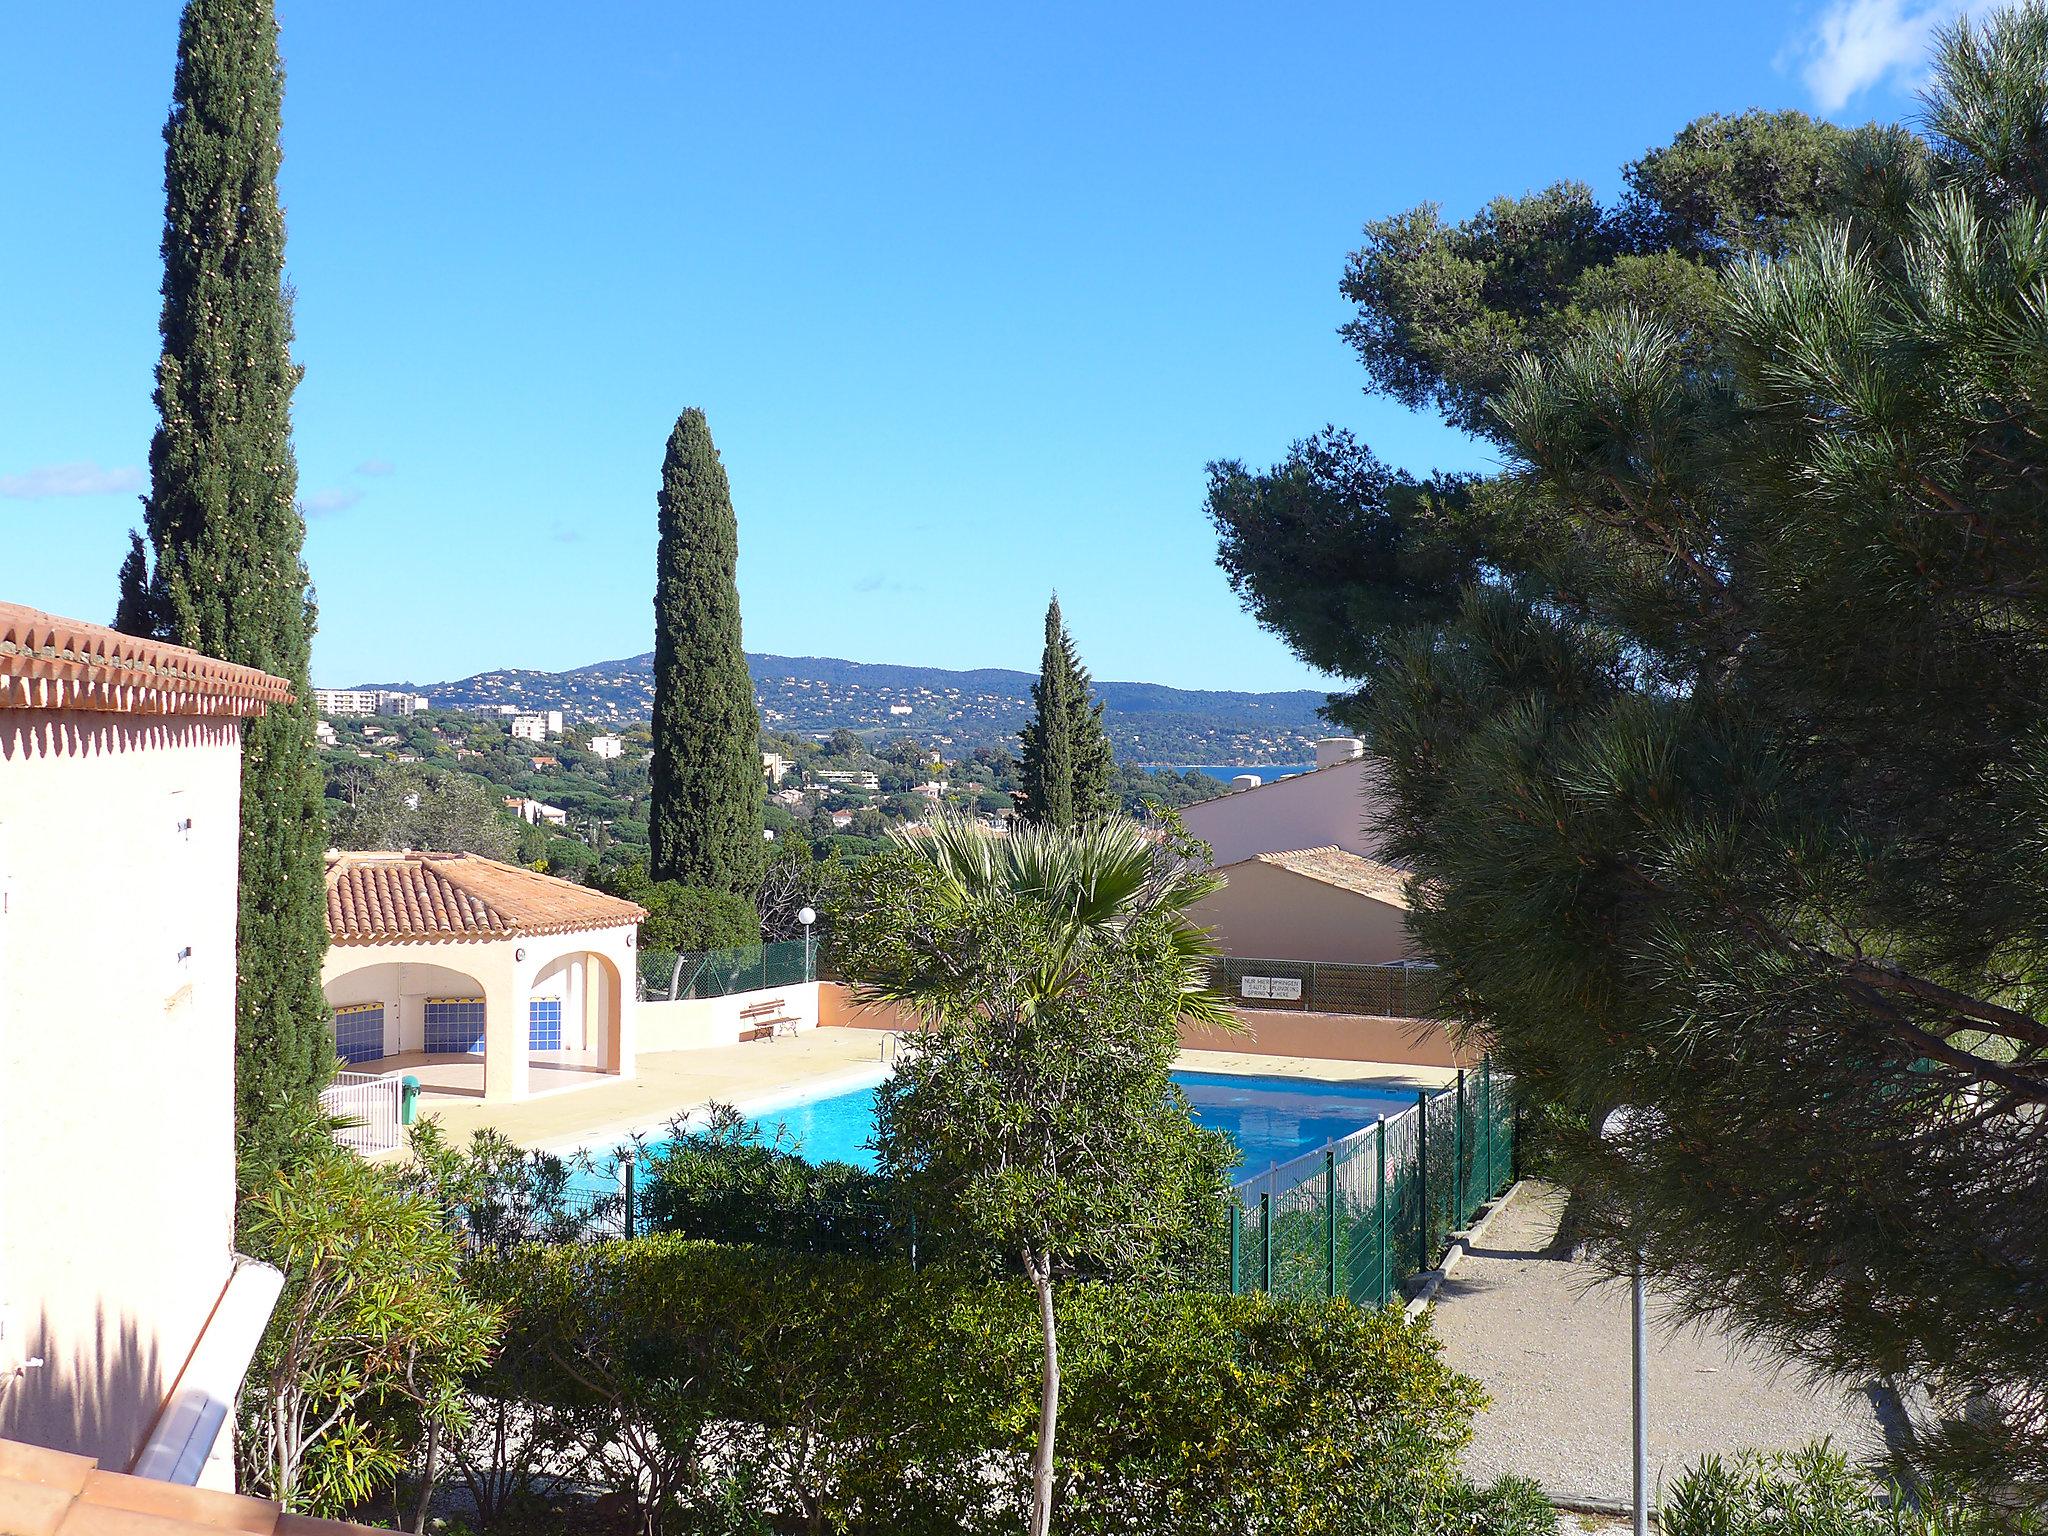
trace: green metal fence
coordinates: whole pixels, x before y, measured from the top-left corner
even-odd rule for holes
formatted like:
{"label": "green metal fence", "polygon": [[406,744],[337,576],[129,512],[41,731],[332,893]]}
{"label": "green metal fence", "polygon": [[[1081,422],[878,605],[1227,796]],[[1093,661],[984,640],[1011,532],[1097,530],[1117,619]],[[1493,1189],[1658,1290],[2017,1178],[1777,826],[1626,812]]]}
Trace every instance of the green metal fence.
{"label": "green metal fence", "polygon": [[688,953],[641,951],[639,963],[640,1001],[701,999],[802,984],[814,979],[815,946],[799,939],[768,944]]}
{"label": "green metal fence", "polygon": [[1416,1018],[1435,1018],[1438,998],[1437,971],[1426,964],[1367,965],[1235,957],[1217,960],[1211,985],[1236,1007]]}
{"label": "green metal fence", "polygon": [[1232,1292],[1266,1291],[1289,1297],[1343,1296],[1360,1305],[1378,1306],[1398,1295],[1404,1279],[1434,1266],[1451,1233],[1464,1227],[1482,1205],[1507,1187],[1514,1174],[1515,1117],[1510,1082],[1485,1063],[1474,1071],[1460,1071],[1453,1087],[1419,1095],[1407,1110],[1237,1185],[1230,1213],[1229,1273]]}

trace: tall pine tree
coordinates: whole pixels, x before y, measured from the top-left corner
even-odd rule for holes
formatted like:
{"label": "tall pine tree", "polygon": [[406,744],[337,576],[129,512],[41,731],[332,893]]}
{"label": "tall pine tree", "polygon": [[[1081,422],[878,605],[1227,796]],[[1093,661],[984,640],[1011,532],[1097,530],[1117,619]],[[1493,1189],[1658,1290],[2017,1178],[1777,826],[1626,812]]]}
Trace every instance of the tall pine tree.
{"label": "tall pine tree", "polygon": [[325,1082],[334,1055],[319,978],[325,935],[322,793],[314,753],[309,649],[314,617],[302,555],[304,532],[290,432],[290,400],[300,374],[290,357],[291,309],[283,283],[284,221],[277,195],[283,79],[271,0],[190,0],[183,14],[167,143],[160,355],[145,541],[138,535],[122,568],[118,625],[130,633],[152,635],[284,677],[293,684],[296,701],[249,722],[244,739],[240,852],[236,1080],[239,1142],[245,1179],[267,1167],[280,1103],[309,1097]]}
{"label": "tall pine tree", "polygon": [[1036,715],[1020,734],[1022,748],[1020,775],[1025,794],[1025,813],[1033,822],[1067,828],[1108,816],[1113,809],[1111,748],[1102,724],[1103,704],[1092,700],[1092,680],[1078,657],[1055,594],[1047,610],[1040,680],[1032,687]]}
{"label": "tall pine tree", "polygon": [[731,891],[753,901],[761,876],[763,778],[760,761],[758,712],[743,649],[740,606],[736,584],[737,528],[727,479],[702,410],[684,410],[668,440],[660,494],[655,636],[650,870],[651,878]]}

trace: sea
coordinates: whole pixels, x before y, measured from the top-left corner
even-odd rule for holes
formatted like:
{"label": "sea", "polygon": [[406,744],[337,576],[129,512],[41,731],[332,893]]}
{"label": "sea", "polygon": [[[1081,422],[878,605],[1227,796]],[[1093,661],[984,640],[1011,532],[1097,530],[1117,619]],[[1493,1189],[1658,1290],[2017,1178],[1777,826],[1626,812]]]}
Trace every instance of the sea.
{"label": "sea", "polygon": [[1312,771],[1314,764],[1255,765],[1144,765],[1156,770],[1184,774],[1191,771],[1207,775],[1226,783],[1242,774],[1255,774],[1264,782],[1270,782],[1280,777]]}

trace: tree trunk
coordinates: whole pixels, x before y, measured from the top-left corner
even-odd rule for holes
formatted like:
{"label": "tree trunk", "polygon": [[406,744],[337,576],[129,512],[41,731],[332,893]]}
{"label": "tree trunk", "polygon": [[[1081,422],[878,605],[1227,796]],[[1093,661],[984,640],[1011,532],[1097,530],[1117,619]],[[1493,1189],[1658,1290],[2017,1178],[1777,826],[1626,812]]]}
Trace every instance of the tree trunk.
{"label": "tree trunk", "polygon": [[436,1484],[438,1456],[443,1426],[437,1417],[429,1427],[423,1463],[421,1487],[409,1530],[417,1536],[424,1531],[430,1503]]}
{"label": "tree trunk", "polygon": [[1054,1484],[1054,1452],[1059,1390],[1059,1367],[1050,1255],[1041,1260],[1027,1248],[1023,1252],[1024,1264],[1037,1292],[1043,1341],[1043,1371],[1038,1441],[1033,1463],[1033,1509],[1030,1536],[1050,1536]]}

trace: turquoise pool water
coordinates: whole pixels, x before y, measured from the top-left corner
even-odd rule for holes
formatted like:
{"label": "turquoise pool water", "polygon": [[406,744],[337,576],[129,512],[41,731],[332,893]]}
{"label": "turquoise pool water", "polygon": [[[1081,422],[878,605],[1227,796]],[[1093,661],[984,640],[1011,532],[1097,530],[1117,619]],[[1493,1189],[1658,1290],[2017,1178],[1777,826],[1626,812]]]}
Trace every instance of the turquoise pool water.
{"label": "turquoise pool water", "polygon": [[[1172,1077],[1188,1096],[1197,1123],[1226,1132],[1244,1153],[1237,1176],[1243,1178],[1369,1125],[1378,1114],[1392,1115],[1414,1103],[1414,1093],[1378,1083],[1335,1082],[1287,1077],[1175,1072]],[[768,1138],[781,1129],[800,1154],[810,1162],[841,1161],[872,1169],[876,1157],[871,1147],[876,1089],[871,1086],[765,1112],[750,1122]]]}

